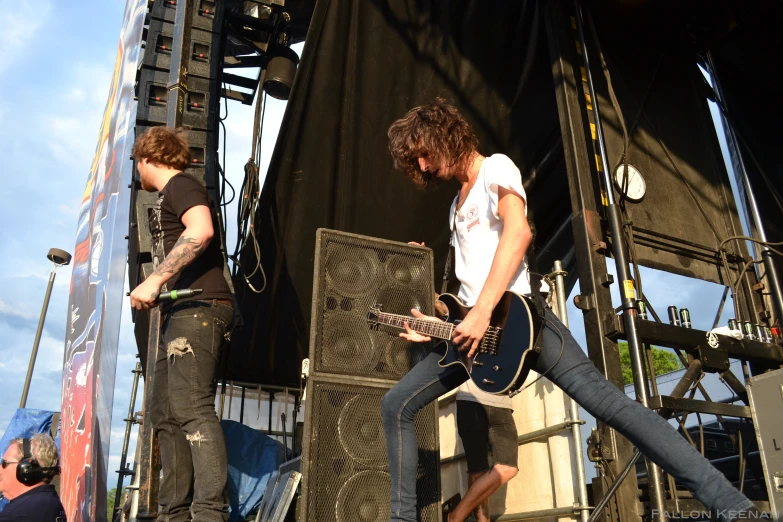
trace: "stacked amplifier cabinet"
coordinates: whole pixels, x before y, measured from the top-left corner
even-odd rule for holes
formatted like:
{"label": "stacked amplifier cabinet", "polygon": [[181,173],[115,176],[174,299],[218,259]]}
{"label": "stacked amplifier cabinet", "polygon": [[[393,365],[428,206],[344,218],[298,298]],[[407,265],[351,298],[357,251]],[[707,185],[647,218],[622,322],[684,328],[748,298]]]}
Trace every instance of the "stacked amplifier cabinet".
{"label": "stacked amplifier cabinet", "polygon": [[[217,133],[220,90],[218,78],[222,51],[223,2],[208,0],[188,0],[190,15],[186,23],[190,24],[190,47],[183,51],[182,62],[187,64],[187,88],[182,111],[181,126],[186,129],[191,148],[192,166],[185,171],[200,180],[207,186],[214,201],[220,201],[217,149]],[[144,56],[137,75],[136,93],[138,105],[135,135],[138,136],[151,126],[166,125],[168,114],[172,108],[168,107],[170,76],[175,42],[174,19],[179,0],[154,0],[151,5],[144,34]],[[152,270],[152,245],[148,226],[149,216],[157,201],[157,193],[141,191],[136,174],[131,193],[128,266],[129,286],[131,290],[145,279]],[[148,314],[134,312],[135,333],[138,346],[146,346],[148,331]]]}
{"label": "stacked amplifier cabinet", "polygon": [[[410,315],[410,309],[418,307],[424,314],[433,314],[433,252],[426,248],[323,229],[317,231],[310,350],[311,373],[307,389],[305,430],[303,440],[303,483],[299,522],[387,522],[390,517],[390,480],[380,405],[383,396],[425,353],[425,348],[400,338],[397,330],[371,329],[366,319],[370,307],[379,303],[386,312]],[[419,412],[415,420],[419,452],[419,471],[417,479],[418,515],[421,521],[440,521],[438,410],[434,402]]]}

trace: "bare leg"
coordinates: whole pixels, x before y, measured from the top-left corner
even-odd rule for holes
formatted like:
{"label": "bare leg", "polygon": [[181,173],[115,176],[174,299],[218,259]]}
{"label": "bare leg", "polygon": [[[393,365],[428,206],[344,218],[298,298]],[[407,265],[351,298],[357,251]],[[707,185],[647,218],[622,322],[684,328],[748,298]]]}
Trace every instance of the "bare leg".
{"label": "bare leg", "polygon": [[[490,522],[489,515],[489,498],[487,497],[484,501],[479,504],[473,512],[475,516],[477,522]],[[469,487],[473,485],[477,479],[488,472],[483,472],[481,473],[474,473],[470,474],[469,481]]]}
{"label": "bare leg", "polygon": [[516,476],[518,468],[497,464],[487,472],[471,474],[469,489],[454,510],[448,514],[448,522],[463,522],[476,508],[480,508],[477,513],[477,522],[489,522],[488,500],[491,495],[504,484]]}

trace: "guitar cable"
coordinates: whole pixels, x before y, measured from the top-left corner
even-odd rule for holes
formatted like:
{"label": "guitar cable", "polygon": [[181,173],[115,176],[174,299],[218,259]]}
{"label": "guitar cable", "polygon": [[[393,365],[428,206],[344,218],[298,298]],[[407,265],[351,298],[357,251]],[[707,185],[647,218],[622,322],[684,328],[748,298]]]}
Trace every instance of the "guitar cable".
{"label": "guitar cable", "polygon": [[[544,323],[543,327],[546,328],[548,326],[554,331],[559,338],[561,343],[560,352],[554,364],[538,377],[528,384],[510,394],[509,397],[513,397],[525,390],[537,382],[542,378],[549,374],[560,361],[564,352],[565,340],[563,335],[555,323],[546,317],[546,308],[543,312],[536,310]],[[549,287],[551,288],[554,286],[554,282],[549,277],[549,276],[528,270],[528,279],[530,283],[530,274],[532,274],[540,277],[542,281],[546,280]],[[540,293],[540,288],[538,295],[542,297]],[[543,335],[543,330],[542,332],[538,335]],[[547,302],[547,308],[550,306]],[[535,299],[532,300],[535,304]]]}
{"label": "guitar cable", "polygon": [[[549,374],[560,361],[564,352],[565,341],[564,337],[555,323],[545,317],[543,317],[544,322],[550,324],[545,324],[544,327],[550,326],[551,329],[556,333],[559,338],[561,343],[560,352],[557,359],[550,368],[549,368],[530,383],[510,394],[509,397],[513,397],[534,384],[542,378]],[[544,335],[542,331],[540,335]]]}

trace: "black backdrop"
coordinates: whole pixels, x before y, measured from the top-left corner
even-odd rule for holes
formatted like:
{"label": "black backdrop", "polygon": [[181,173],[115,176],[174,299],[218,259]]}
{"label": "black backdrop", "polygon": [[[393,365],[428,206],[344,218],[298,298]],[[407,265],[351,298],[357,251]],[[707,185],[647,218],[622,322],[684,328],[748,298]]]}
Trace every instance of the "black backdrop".
{"label": "black backdrop", "polygon": [[[234,336],[226,376],[233,380],[295,386],[299,381],[299,364],[308,352],[315,230],[324,227],[400,241],[425,241],[435,252],[435,275],[442,274],[447,244],[447,211],[458,185],[449,183],[429,194],[418,191],[411,182],[392,170],[385,137],[389,124],[412,107],[441,95],[457,105],[474,127],[484,154],[505,153],[519,165],[541,248],[569,218],[571,212],[543,11],[553,1],[423,0],[317,0],[300,65],[263,191],[255,223],[263,265],[269,279],[268,290],[259,296],[236,284],[245,324]],[[739,121],[774,181],[780,179],[780,163],[774,154],[780,119],[766,110],[776,91],[775,64],[780,61],[769,42],[779,41],[780,10],[768,0],[692,1],[600,0],[583,3],[595,15],[597,29],[629,127],[634,122],[646,90],[645,115],[631,139],[630,161],[644,171],[649,193],[640,205],[628,205],[635,226],[713,248],[717,243],[711,225],[725,238],[738,228],[738,219],[706,102],[707,93],[696,65],[707,50],[713,49],[730,103],[744,117]],[[711,263],[676,254],[677,250],[638,245],[640,264],[713,281],[720,279]],[[610,161],[615,162],[621,147],[616,117],[594,54],[594,73],[606,129]],[[544,271],[571,246],[569,225],[541,263]],[[672,163],[680,168],[708,216],[700,215]],[[256,261],[250,248],[242,254],[246,272],[252,271]],[[662,138],[674,161],[667,159],[657,138]],[[765,209],[773,206],[758,187]],[[760,97],[752,98],[750,85],[757,85]],[[753,30],[763,31],[764,36],[754,41]]]}
{"label": "black backdrop", "polygon": [[[570,211],[565,174],[532,173],[560,137],[546,38],[537,3],[480,0],[454,1],[319,0],[314,12],[296,80],[261,197],[256,227],[269,284],[266,292],[258,296],[237,284],[245,326],[233,336],[227,376],[240,381],[298,385],[299,363],[308,351],[315,230],[324,227],[400,241],[424,241],[435,250],[435,277],[442,273],[447,245],[447,211],[458,185],[443,185],[430,194],[422,192],[400,174],[392,170],[386,135],[389,124],[412,107],[440,95],[458,105],[477,133],[483,154],[506,153],[518,164],[530,192],[530,217],[536,220],[541,238],[551,234]],[[244,264],[250,272],[255,261],[251,251],[245,251]]]}

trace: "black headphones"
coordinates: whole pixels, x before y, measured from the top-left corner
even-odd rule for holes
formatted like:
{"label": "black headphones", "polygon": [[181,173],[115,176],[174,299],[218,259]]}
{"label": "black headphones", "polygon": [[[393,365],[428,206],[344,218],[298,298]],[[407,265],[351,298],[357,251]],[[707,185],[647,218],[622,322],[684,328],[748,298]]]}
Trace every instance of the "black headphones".
{"label": "black headphones", "polygon": [[33,458],[31,451],[31,439],[25,437],[22,441],[23,458],[17,463],[16,473],[16,477],[19,482],[26,486],[32,486],[44,481],[51,474],[56,474],[59,470],[59,466],[49,467],[41,467],[36,459]]}

